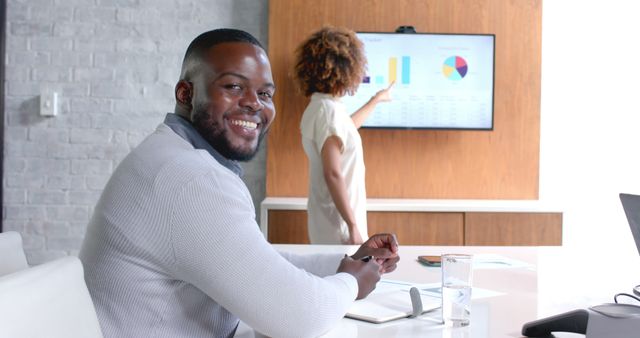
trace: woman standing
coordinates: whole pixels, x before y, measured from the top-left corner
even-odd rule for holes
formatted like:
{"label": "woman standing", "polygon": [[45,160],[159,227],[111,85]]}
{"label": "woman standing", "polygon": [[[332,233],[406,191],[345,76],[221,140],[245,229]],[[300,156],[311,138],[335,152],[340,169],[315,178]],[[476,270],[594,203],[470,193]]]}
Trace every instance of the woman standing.
{"label": "woman standing", "polygon": [[303,114],[300,126],[303,146],[309,161],[310,171],[309,176],[308,227],[311,244],[361,244],[368,238],[366,212],[365,169],[361,139],[357,130],[379,102],[389,101],[392,84],[387,88],[378,92],[365,104],[353,114],[348,113],[340,98],[345,95],[351,95],[355,93],[365,74],[366,60],[362,43],[351,29],[326,27],[313,34],[299,46],[296,52],[295,70],[294,77],[305,96],[310,97],[310,102]]}

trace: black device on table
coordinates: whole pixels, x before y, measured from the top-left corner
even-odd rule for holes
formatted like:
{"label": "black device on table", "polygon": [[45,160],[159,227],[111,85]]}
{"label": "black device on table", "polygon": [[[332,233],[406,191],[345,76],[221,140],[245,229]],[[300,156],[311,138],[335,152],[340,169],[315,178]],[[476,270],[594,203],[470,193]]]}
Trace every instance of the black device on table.
{"label": "black device on table", "polygon": [[421,264],[432,267],[440,267],[441,265],[441,256],[429,255],[420,255],[422,256],[418,256],[418,260]]}

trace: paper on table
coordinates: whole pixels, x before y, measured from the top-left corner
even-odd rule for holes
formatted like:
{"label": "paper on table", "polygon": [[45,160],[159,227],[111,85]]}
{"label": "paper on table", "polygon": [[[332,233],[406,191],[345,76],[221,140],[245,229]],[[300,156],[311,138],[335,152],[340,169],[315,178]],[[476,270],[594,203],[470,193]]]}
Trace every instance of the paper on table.
{"label": "paper on table", "polygon": [[[378,283],[376,289],[364,299],[355,301],[345,316],[352,318],[375,323],[381,323],[393,320],[407,317],[412,314],[412,306],[409,291],[412,286],[422,289],[423,285],[413,284],[400,281],[382,279]],[[441,304],[440,298],[421,292],[423,308],[423,313],[439,308]]]}
{"label": "paper on table", "polygon": [[519,268],[532,268],[533,266],[525,262],[513,259],[499,255],[495,254],[477,254],[473,256],[473,269],[496,269]]}
{"label": "paper on table", "polygon": [[[415,284],[402,281],[387,279],[381,279],[378,283],[375,290],[364,299],[355,301],[345,316],[350,318],[362,320],[374,323],[382,323],[393,320],[407,317],[412,314],[412,306],[409,291],[411,287],[416,287],[420,292],[423,305],[423,313],[438,309],[441,305],[441,287],[440,283],[433,283]],[[472,299],[479,299],[503,295],[503,293],[491,290],[475,287],[472,288]]]}
{"label": "paper on table", "polygon": [[[427,296],[436,298],[439,300],[441,297],[441,287],[440,283],[431,283],[429,284],[424,284],[420,285],[419,289],[421,294]],[[492,297],[496,296],[503,295],[503,293],[491,290],[481,288],[477,287],[472,287],[472,294],[471,299],[478,299]]]}

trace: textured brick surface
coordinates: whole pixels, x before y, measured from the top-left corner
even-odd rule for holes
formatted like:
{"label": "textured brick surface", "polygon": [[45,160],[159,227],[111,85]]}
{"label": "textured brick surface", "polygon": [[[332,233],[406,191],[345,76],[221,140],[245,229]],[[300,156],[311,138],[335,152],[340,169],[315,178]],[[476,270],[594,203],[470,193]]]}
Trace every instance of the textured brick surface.
{"label": "textured brick surface", "polygon": [[[37,264],[63,256],[77,254],[94,206],[111,173],[128,152],[161,122],[166,112],[173,111],[173,91],[184,51],[190,41],[200,32],[221,27],[232,27],[247,30],[267,45],[267,0],[8,0],[7,5],[5,127],[3,196],[3,230],[16,230],[23,234],[29,264]],[[256,159],[244,165],[247,173],[245,178],[257,206],[264,197],[265,156],[263,146]],[[59,91],[59,115],[55,117],[39,116],[39,92],[44,85]]]}

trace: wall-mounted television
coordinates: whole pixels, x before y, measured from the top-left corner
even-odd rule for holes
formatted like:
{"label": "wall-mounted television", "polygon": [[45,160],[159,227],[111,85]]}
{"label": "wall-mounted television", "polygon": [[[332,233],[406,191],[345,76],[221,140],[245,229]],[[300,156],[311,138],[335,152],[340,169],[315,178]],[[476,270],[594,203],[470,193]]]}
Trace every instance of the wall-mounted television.
{"label": "wall-mounted television", "polygon": [[342,98],[349,113],[353,113],[378,91],[395,81],[391,102],[380,103],[364,123],[363,127],[376,128],[443,129],[493,130],[494,94],[494,69],[495,35],[489,34],[400,33],[382,33],[358,32],[357,36],[363,42],[368,63],[367,72],[355,95]]}

